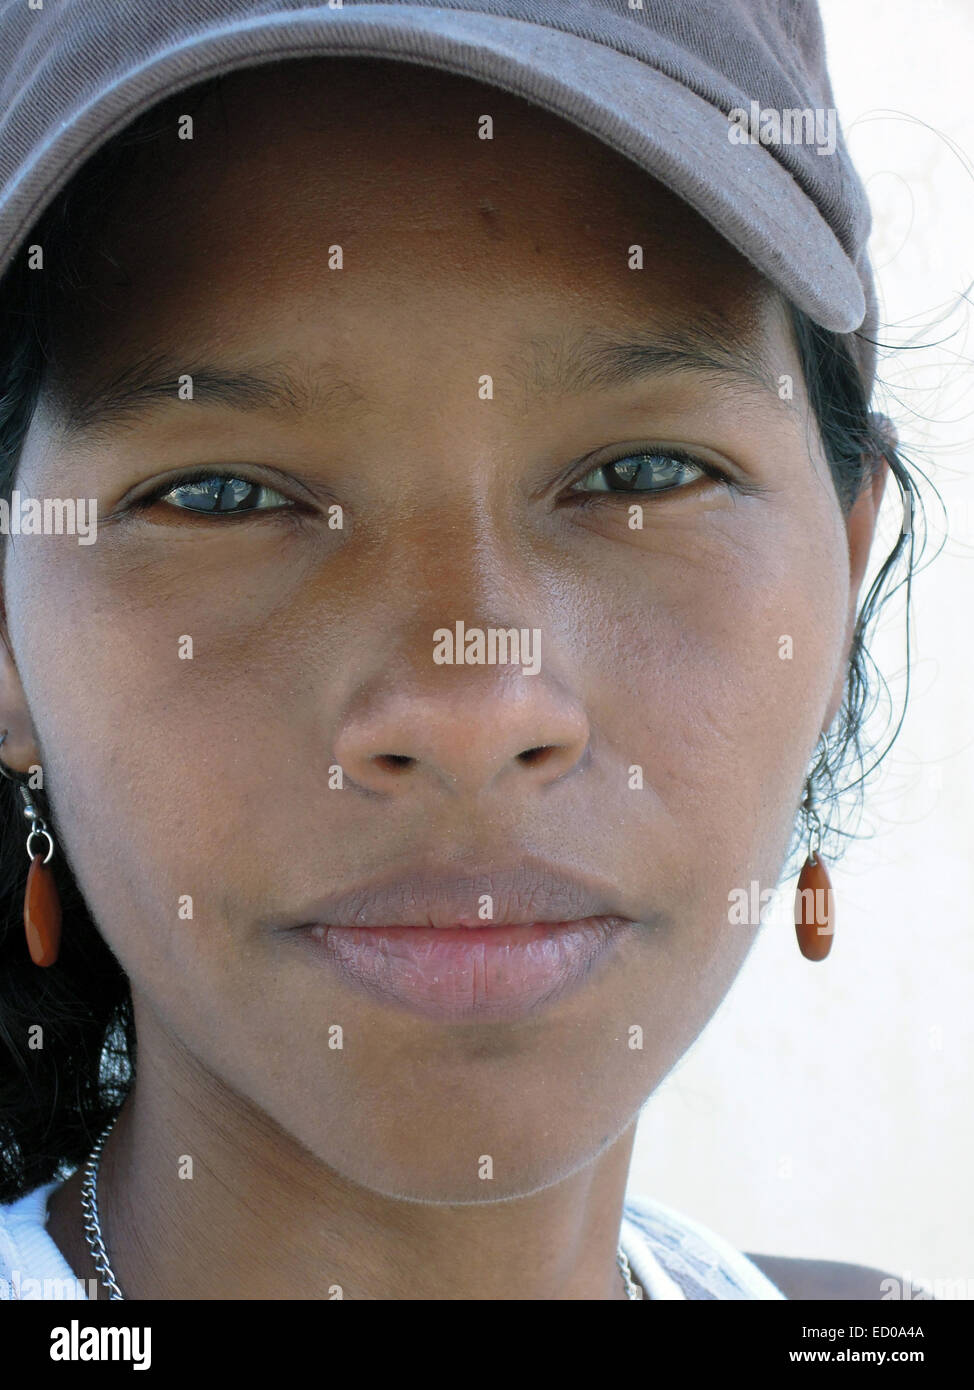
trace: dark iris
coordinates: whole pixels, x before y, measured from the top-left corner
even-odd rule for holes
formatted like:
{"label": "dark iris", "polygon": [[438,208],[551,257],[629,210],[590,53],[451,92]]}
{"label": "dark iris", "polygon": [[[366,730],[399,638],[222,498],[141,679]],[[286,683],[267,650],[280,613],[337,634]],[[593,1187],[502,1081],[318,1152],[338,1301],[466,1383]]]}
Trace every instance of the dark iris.
{"label": "dark iris", "polygon": [[626,491],[642,489],[649,490],[660,490],[681,481],[688,472],[699,471],[698,467],[679,458],[661,454],[646,454],[626,457],[601,466],[598,471],[602,475],[605,490]]}
{"label": "dark iris", "polygon": [[252,510],[258,505],[261,495],[271,490],[242,478],[214,476],[182,482],[174,486],[164,495],[167,500],[176,499],[175,505],[206,512],[227,512]]}

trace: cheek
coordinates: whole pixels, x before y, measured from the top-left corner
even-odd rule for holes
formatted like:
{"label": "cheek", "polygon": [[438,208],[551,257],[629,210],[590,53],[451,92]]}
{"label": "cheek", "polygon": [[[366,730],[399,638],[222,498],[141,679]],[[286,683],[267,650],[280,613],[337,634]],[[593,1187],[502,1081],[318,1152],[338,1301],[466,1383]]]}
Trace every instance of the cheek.
{"label": "cheek", "polygon": [[800,798],[808,752],[814,748],[841,661],[848,595],[843,538],[824,511],[818,523],[823,540],[813,546],[783,526],[715,526],[709,534],[683,532],[676,525],[651,543],[647,553],[631,553],[624,573],[593,578],[579,593],[573,619],[580,666],[599,675],[592,699],[593,720],[626,769],[639,768],[646,791],[631,791],[633,803],[648,795],[657,805],[644,813],[675,833],[672,851],[677,862],[690,846],[695,883],[712,875],[718,891],[753,869],[776,878]]}
{"label": "cheek", "polygon": [[[104,556],[64,554],[63,563],[26,562],[10,582],[14,648],[38,740],[61,843],[99,927],[133,976],[185,955],[189,935],[180,900],[185,895],[210,908],[219,895],[222,872],[232,877],[237,861],[254,852],[257,805],[270,815],[287,800],[273,743],[261,757],[274,725],[275,685],[248,679],[247,646],[257,637],[247,628],[214,659],[215,644],[228,641],[226,625],[205,585],[195,597],[190,576],[180,576],[181,592],[163,591],[147,576],[127,581]],[[187,635],[194,640],[194,659],[181,659]],[[248,836],[241,835],[241,808],[247,808]],[[217,945],[211,933],[196,942]],[[132,928],[149,921],[152,931]]]}

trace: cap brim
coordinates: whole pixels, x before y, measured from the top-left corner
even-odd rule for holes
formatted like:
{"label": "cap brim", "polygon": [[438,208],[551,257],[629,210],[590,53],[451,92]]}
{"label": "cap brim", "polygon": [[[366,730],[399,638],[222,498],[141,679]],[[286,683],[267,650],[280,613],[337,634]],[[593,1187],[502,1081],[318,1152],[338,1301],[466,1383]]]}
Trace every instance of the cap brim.
{"label": "cap brim", "polygon": [[[5,188],[0,213],[0,274],[44,209],[96,148],[168,94],[227,71],[279,60],[319,55],[386,58],[445,70],[492,84],[562,117],[624,155],[687,202],[800,309],[825,328],[849,333],[861,325],[867,308],[858,272],[824,218],[788,171],[762,145],[731,144],[728,117],[690,89],[638,59],[577,35],[498,15],[371,3],[356,8],[259,14],[185,34],[176,33],[146,60],[135,45],[124,75],[118,77],[119,47],[90,44],[75,59],[84,66],[84,88],[94,93],[69,122],[59,121],[33,146],[30,161]],[[4,118],[5,127],[32,98],[28,82]]]}

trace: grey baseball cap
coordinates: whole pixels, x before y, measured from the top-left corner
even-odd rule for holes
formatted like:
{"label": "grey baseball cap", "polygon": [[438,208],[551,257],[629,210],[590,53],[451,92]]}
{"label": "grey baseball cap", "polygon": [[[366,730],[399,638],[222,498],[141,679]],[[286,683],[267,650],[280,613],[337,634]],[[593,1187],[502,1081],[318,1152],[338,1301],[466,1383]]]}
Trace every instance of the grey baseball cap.
{"label": "grey baseball cap", "polygon": [[506,90],[568,120],[625,156],[691,205],[800,309],[824,328],[857,335],[853,351],[868,390],[873,380],[876,304],[866,247],[871,220],[865,190],[850,161],[834,107],[817,0],[450,0],[139,0],[0,0],[0,275],[6,269],[43,210],[95,150],[149,107],[170,94],[230,70],[289,58],[322,55],[388,58],[465,75]]}

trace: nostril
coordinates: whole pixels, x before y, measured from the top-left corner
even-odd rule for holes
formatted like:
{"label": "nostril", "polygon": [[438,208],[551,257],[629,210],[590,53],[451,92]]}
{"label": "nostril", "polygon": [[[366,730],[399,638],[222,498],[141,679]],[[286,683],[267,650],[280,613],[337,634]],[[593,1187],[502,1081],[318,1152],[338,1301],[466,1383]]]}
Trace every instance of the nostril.
{"label": "nostril", "polygon": [[404,755],[386,754],[376,756],[374,760],[376,764],[385,770],[397,771],[405,769],[415,761],[412,757]]}
{"label": "nostril", "polygon": [[553,751],[551,746],[539,746],[524,751],[518,755],[518,760],[523,763],[530,766],[535,765],[543,760]]}

